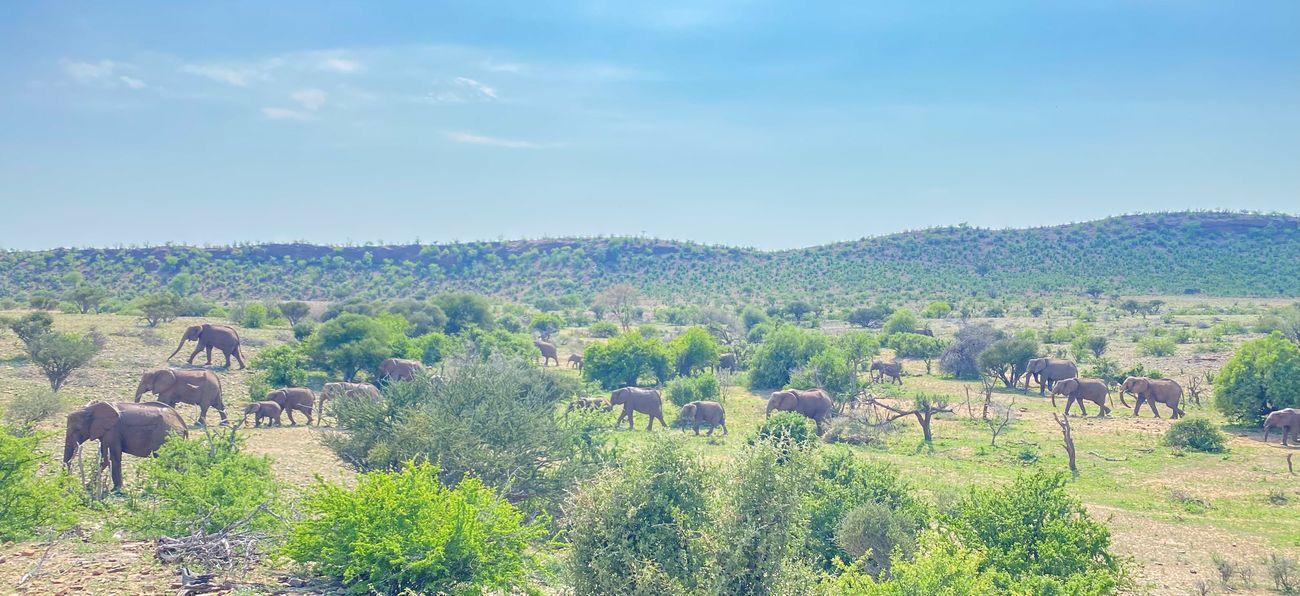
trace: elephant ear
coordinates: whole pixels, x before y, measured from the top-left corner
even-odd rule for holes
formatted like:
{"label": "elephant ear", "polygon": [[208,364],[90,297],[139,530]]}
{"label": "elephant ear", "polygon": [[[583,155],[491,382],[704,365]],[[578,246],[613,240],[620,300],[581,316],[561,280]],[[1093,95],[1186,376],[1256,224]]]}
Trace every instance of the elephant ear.
{"label": "elephant ear", "polygon": [[91,418],[91,422],[87,434],[87,440],[100,439],[119,422],[121,413],[116,405],[106,402],[94,402],[88,406]]}
{"label": "elephant ear", "polygon": [[158,393],[166,391],[176,384],[177,380],[177,376],[174,370],[168,369],[156,371],[153,382],[153,392]]}

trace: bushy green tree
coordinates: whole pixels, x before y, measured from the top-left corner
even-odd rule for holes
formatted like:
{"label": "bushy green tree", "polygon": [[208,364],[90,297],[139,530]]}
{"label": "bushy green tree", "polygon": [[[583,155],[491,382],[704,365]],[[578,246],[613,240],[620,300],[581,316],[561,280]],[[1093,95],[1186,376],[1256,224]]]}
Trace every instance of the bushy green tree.
{"label": "bushy green tree", "polygon": [[134,305],[141,313],[149,327],[155,327],[159,324],[173,320],[179,315],[182,305],[180,297],[175,293],[167,291],[152,294],[139,298]]}
{"label": "bushy green tree", "polygon": [[413,337],[444,331],[449,318],[440,307],[432,302],[413,300],[401,300],[388,304],[387,312],[401,316],[407,321],[407,334]]}
{"label": "bushy green tree", "polygon": [[845,351],[837,346],[832,345],[812,356],[807,363],[796,369],[791,375],[790,386],[802,389],[825,389],[837,403],[844,403],[859,390],[860,386],[857,376],[857,371],[853,368]]}
{"label": "bushy green tree", "polygon": [[877,580],[869,573],[857,568],[848,568],[838,575],[830,576],[820,585],[820,592],[828,596],[846,594],[858,596],[950,596],[989,595],[1007,592],[996,584],[994,574],[985,568],[985,559],[979,550],[967,547],[955,537],[941,530],[929,530],[918,536],[916,552],[910,557],[902,558],[893,565],[888,580]]}
{"label": "bushy green tree", "polygon": [[874,357],[879,354],[881,345],[878,337],[873,333],[865,331],[848,331],[838,337],[835,343],[843,350],[851,368],[856,372],[865,370]]}
{"label": "bushy green tree", "polygon": [[919,321],[914,313],[907,309],[899,309],[891,314],[885,321],[883,325],[882,332],[886,335],[891,335],[897,333],[913,333],[917,331],[919,327]]}
{"label": "bushy green tree", "polygon": [[40,528],[60,528],[72,522],[71,512],[76,500],[69,477],[65,475],[43,474],[41,462],[51,459],[39,448],[40,436],[18,436],[0,427],[0,541],[18,541],[30,538]]}
{"label": "bushy green tree", "polygon": [[696,326],[688,329],[669,342],[667,349],[672,358],[677,375],[690,375],[705,368],[717,364],[721,351],[715,339],[705,328]]}
{"label": "bushy green tree", "polygon": [[4,324],[10,328],[24,345],[29,348],[35,339],[52,331],[53,327],[53,317],[45,311],[36,311],[26,314],[16,319],[3,319]]}
{"label": "bushy green tree", "polygon": [[562,319],[557,315],[550,313],[541,313],[532,317],[529,326],[530,329],[544,338],[547,338],[559,331],[563,324]]}
{"label": "bushy green tree", "polygon": [[250,364],[254,369],[262,372],[264,382],[270,387],[296,387],[303,386],[307,380],[307,356],[301,352],[300,345],[285,344],[265,348],[258,352]]}
{"label": "bushy green tree", "polygon": [[633,330],[620,335],[602,344],[594,344],[585,349],[583,375],[586,380],[598,382],[605,390],[637,385],[640,379],[648,378],[660,383],[667,382],[670,371],[670,357],[668,349],[659,338],[647,337]]}
{"label": "bushy green tree", "polygon": [[947,346],[939,358],[939,369],[960,379],[978,379],[983,371],[978,362],[979,355],[994,342],[1005,335],[986,323],[976,323],[963,326],[956,334],[953,342]]}
{"label": "bushy green tree", "polygon": [[[924,523],[926,516],[925,508],[917,498],[914,490],[891,465],[861,458],[852,449],[842,446],[827,446],[819,450],[816,464],[817,474],[811,486],[807,503],[810,515],[810,547],[819,565],[828,570],[833,569],[836,557],[850,562],[863,553],[847,553],[837,538],[845,516],[855,508],[866,505],[879,505],[890,513],[877,512],[880,519],[898,517],[899,526],[918,528]],[[869,554],[873,572],[888,568],[893,549],[891,543],[891,547]],[[878,543],[891,536],[886,533],[873,537]],[[902,540],[902,536],[895,534],[893,538],[895,543]],[[858,538],[869,538],[859,533]]]}
{"label": "bushy green tree", "polygon": [[981,352],[977,358],[977,363],[982,372],[998,378],[1009,388],[1014,387],[1018,378],[1025,373],[1025,366],[1028,360],[1038,357],[1038,344],[1034,339],[1024,336],[1016,337],[1005,337],[994,342]]}
{"label": "bushy green tree", "polygon": [[805,364],[815,355],[825,349],[829,344],[828,338],[819,332],[802,329],[788,325],[781,325],[767,334],[750,359],[751,368],[749,381],[752,388],[758,389],[783,387],[790,382],[791,375],[795,369]]}
{"label": "bushy green tree", "polygon": [[859,327],[873,327],[881,325],[885,320],[893,314],[893,309],[886,305],[878,304],[873,306],[857,308],[850,313],[847,318],[848,322]]}
{"label": "bushy green tree", "polygon": [[818,441],[816,424],[808,418],[796,412],[788,412],[784,411],[773,414],[765,420],[749,439],[749,443],[762,442],[769,442],[784,443],[794,447],[805,448],[813,445]]}
{"label": "bushy green tree", "polygon": [[1268,336],[1243,343],[1214,378],[1215,405],[1224,415],[1244,423],[1257,424],[1271,411],[1291,407],[1300,407],[1300,347],[1284,338],[1281,333],[1275,332]]}
{"label": "bushy green tree", "polygon": [[745,330],[747,332],[759,324],[767,322],[769,318],[768,315],[759,308],[751,305],[745,307],[741,313],[741,320]]}
{"label": "bushy green tree", "polygon": [[76,305],[80,313],[86,314],[92,311],[98,312],[99,307],[108,297],[108,292],[100,286],[93,286],[82,282],[66,292],[64,298]]}
{"label": "bushy green tree", "polygon": [[887,344],[895,351],[898,356],[906,358],[919,359],[925,363],[927,375],[931,373],[932,360],[941,356],[947,344],[939,339],[934,337],[913,333],[898,333],[887,337]]}
{"label": "bushy green tree", "polygon": [[942,319],[952,312],[953,308],[948,302],[942,301],[935,301],[928,304],[921,314],[922,317],[932,319]]}
{"label": "bushy green tree", "polygon": [[598,321],[589,325],[589,332],[593,337],[602,338],[606,338],[613,337],[619,333],[618,326],[612,322],[608,321]]}
{"label": "bushy green tree", "polygon": [[361,370],[376,370],[383,359],[393,356],[392,343],[394,338],[391,331],[374,318],[359,314],[347,313],[330,319],[318,328],[308,344],[307,352],[316,366],[340,374],[345,381],[352,381]]}
{"label": "bushy green tree", "polygon": [[718,401],[721,395],[721,385],[716,376],[710,372],[703,372],[695,375],[678,377],[668,383],[666,393],[667,399],[679,407],[694,401]]}
{"label": "bushy green tree", "polygon": [[456,334],[470,327],[477,327],[483,329],[489,329],[494,325],[490,305],[485,297],[479,295],[463,293],[442,294],[434,298],[434,302],[443,312],[447,318],[446,325],[446,332]]}
{"label": "bushy green tree", "polygon": [[291,326],[295,326],[309,315],[310,311],[310,304],[300,301],[288,301],[278,304],[278,311],[288,320]]}
{"label": "bushy green tree", "polygon": [[54,391],[61,389],[73,372],[89,363],[102,349],[92,337],[60,332],[49,332],[35,338],[28,346],[28,354],[33,363],[39,367]]}

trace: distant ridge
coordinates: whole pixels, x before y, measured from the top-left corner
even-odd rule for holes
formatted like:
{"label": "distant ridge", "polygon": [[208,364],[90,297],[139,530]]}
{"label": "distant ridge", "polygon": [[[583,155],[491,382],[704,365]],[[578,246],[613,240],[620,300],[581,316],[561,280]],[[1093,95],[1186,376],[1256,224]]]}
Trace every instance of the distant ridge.
{"label": "distant ridge", "polygon": [[84,279],[123,294],[146,293],[167,285],[192,287],[213,299],[334,299],[354,295],[377,298],[419,297],[443,291],[465,290],[518,298],[590,293],[624,281],[663,301],[783,301],[802,295],[827,303],[849,304],[874,299],[1077,293],[1091,287],[1119,293],[1200,293],[1223,296],[1300,296],[1300,217],[1277,214],[1213,212],[1173,212],[1119,216],[1088,222],[1024,229],[995,230],[960,226],[937,227],[799,249],[771,251],[642,238],[560,238],[533,240],[370,246],[328,246],[297,243],[204,247],[169,246],[111,249],[66,249],[0,252],[0,295],[24,295],[38,291],[61,293],[79,272]]}

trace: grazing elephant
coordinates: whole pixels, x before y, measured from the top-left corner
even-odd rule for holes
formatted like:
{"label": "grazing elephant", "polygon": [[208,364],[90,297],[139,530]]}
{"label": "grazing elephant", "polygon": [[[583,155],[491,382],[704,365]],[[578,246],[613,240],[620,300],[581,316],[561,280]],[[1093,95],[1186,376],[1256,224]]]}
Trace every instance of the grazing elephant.
{"label": "grazing elephant", "polygon": [[710,427],[706,435],[711,436],[716,427],[721,426],[724,435],[729,434],[725,420],[725,412],[722,405],[714,401],[693,401],[683,406],[678,417],[684,420],[693,422],[694,434],[698,436],[701,422],[707,422]]}
{"label": "grazing elephant", "polygon": [[264,401],[271,401],[277,403],[288,415],[292,426],[297,426],[292,413],[296,410],[306,415],[308,427],[312,424],[312,412],[316,399],[314,392],[308,388],[295,387],[275,390],[268,393]]}
{"label": "grazing elephant", "polygon": [[1137,416],[1144,401],[1148,403],[1154,415],[1159,418],[1159,414],[1155,404],[1160,403],[1166,404],[1172,411],[1172,418],[1176,419],[1182,417],[1186,413],[1178,407],[1184,391],[1177,382],[1169,379],[1154,379],[1146,377],[1127,377],[1123,383],[1120,393],[1120,400],[1127,408],[1128,404],[1124,398],[1125,393],[1131,393],[1136,397],[1133,415]]}
{"label": "grazing elephant", "polygon": [[346,396],[356,396],[365,397],[378,402],[381,398],[378,388],[369,383],[337,382],[324,383],[322,391],[319,395],[319,403],[317,407],[317,424],[319,425],[324,418],[325,402]]}
{"label": "grazing elephant", "polygon": [[121,462],[123,452],[139,457],[151,457],[164,442],[169,434],[176,434],[187,438],[186,425],[178,413],[169,405],[159,402],[129,403],[114,403],[95,401],[67,415],[63,463],[69,468],[78,446],[88,440],[99,440],[102,466],[111,466],[111,476],[115,492],[122,489]]}
{"label": "grazing elephant", "polygon": [[393,382],[408,380],[412,378],[418,373],[423,371],[425,367],[421,362],[415,360],[392,358],[387,358],[380,363],[379,368],[380,378]]}
{"label": "grazing elephant", "polygon": [[715,368],[715,373],[717,369],[723,369],[733,373],[739,368],[737,355],[733,352],[728,352],[720,355],[718,364]]}
{"label": "grazing elephant", "polygon": [[668,427],[662,415],[662,399],[659,390],[629,387],[613,390],[609,401],[611,408],[622,404],[623,408],[614,428],[619,428],[624,417],[629,423],[629,429],[634,431],[633,416],[634,412],[640,412],[649,416],[650,420],[647,427],[647,431],[652,430],[654,422],[657,418],[662,426]]}
{"label": "grazing elephant", "polygon": [[168,361],[180,351],[187,341],[196,341],[196,348],[186,361],[192,365],[195,357],[201,352],[206,351],[207,360],[206,365],[212,365],[212,349],[216,348],[222,351],[225,356],[225,367],[229,369],[232,355],[238,361],[240,369],[244,369],[245,365],[240,348],[240,339],[236,330],[232,326],[205,324],[189,326],[181,339],[176,350],[168,357]]}
{"label": "grazing elephant", "polygon": [[601,398],[579,398],[568,403],[565,412],[565,417],[574,410],[593,411],[597,410],[607,412],[611,411],[613,406],[606,400]]}
{"label": "grazing elephant", "polygon": [[797,412],[811,419],[818,424],[819,429],[822,422],[830,418],[834,412],[834,402],[825,392],[819,389],[809,390],[801,390],[789,389],[772,393],[767,404],[766,415],[770,417],[772,410]]}
{"label": "grazing elephant", "polygon": [[571,368],[575,368],[579,370],[582,370],[584,362],[583,356],[578,354],[571,354],[567,360],[567,362]]}
{"label": "grazing elephant", "polygon": [[1267,443],[1269,432],[1273,427],[1282,427],[1282,445],[1288,445],[1288,434],[1300,441],[1300,411],[1291,407],[1271,412],[1267,417],[1263,425],[1263,442]]}
{"label": "grazing elephant", "polygon": [[902,384],[901,378],[903,371],[902,363],[893,362],[873,361],[870,367],[870,371],[873,382],[882,382],[885,376],[889,377],[898,384]]}
{"label": "grazing elephant", "polygon": [[1098,405],[1101,410],[1097,417],[1106,417],[1112,409],[1107,405],[1107,399],[1109,395],[1108,386],[1104,380],[1092,378],[1072,378],[1057,381],[1053,386],[1051,395],[1053,407],[1056,407],[1056,395],[1065,396],[1067,400],[1064,414],[1068,416],[1071,405],[1077,402],[1083,415],[1087,415],[1084,402],[1089,401]]}
{"label": "grazing elephant", "polygon": [[250,414],[255,414],[255,428],[260,427],[265,418],[268,427],[273,425],[278,426],[282,425],[281,417],[282,409],[280,405],[273,401],[260,401],[251,403],[245,406],[244,411],[244,417],[240,424],[246,423],[247,416]]}
{"label": "grazing elephant", "polygon": [[1045,391],[1051,388],[1055,382],[1063,379],[1076,378],[1078,373],[1076,364],[1068,360],[1049,358],[1033,358],[1026,363],[1025,381],[1025,391],[1029,390],[1031,377],[1039,383],[1040,389],[1040,395],[1045,395]]}
{"label": "grazing elephant", "polygon": [[208,370],[191,370],[158,369],[142,373],[133,401],[138,403],[144,393],[151,392],[156,395],[158,401],[173,407],[178,403],[185,403],[198,406],[200,410],[197,422],[199,426],[206,426],[206,415],[209,408],[215,408],[223,425],[228,423],[222,396],[222,387],[217,375]]}
{"label": "grazing elephant", "polygon": [[535,347],[539,350],[543,359],[543,366],[549,366],[549,361],[554,360],[556,367],[560,365],[557,349],[555,345],[537,338],[534,342]]}

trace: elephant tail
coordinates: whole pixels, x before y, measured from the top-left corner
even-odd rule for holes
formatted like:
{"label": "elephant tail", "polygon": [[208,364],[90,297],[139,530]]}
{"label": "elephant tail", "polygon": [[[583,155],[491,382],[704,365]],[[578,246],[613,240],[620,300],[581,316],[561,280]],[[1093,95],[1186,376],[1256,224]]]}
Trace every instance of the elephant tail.
{"label": "elephant tail", "polygon": [[218,392],[213,401],[213,406],[220,410],[225,410],[225,405],[223,399],[224,390],[223,385],[219,376],[213,374],[213,377],[216,379]]}

